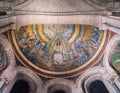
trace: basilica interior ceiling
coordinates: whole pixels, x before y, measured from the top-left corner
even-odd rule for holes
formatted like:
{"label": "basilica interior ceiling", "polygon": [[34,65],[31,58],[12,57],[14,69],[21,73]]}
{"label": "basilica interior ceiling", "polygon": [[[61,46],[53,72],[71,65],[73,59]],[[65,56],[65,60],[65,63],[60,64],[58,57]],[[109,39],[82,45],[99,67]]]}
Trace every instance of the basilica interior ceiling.
{"label": "basilica interior ceiling", "polygon": [[[13,30],[8,32],[8,37],[11,43],[17,58],[23,65],[29,68],[30,68],[39,74],[48,77],[70,77],[79,75],[89,68],[99,64],[99,62],[102,58],[108,41],[109,41],[111,33],[111,31],[106,31],[109,29],[103,30],[102,31],[102,26],[108,21],[106,18],[105,22],[103,16],[98,16],[101,15],[105,15],[106,11],[116,11],[116,9],[119,9],[120,4],[119,0],[63,0],[43,0],[11,0],[3,1],[5,0],[0,0],[0,9],[1,7],[0,14],[1,14],[0,18],[3,19],[1,18],[7,17],[5,21],[1,21],[0,24],[1,24],[0,28],[3,29],[8,27],[9,26],[14,26]],[[68,19],[64,25],[64,19],[68,17],[68,15],[70,19],[68,23]],[[75,15],[74,16],[77,20],[71,21],[72,18],[71,15]],[[7,64],[5,61],[5,64],[1,64],[4,70]],[[113,57],[112,60],[114,60],[110,63],[115,66],[114,59],[117,60]],[[51,17],[50,19],[47,17],[52,16],[52,20],[50,24]],[[58,18],[62,20],[62,22],[59,22]],[[79,14],[79,18],[75,16]],[[113,56],[117,55],[116,53],[114,54],[113,52]],[[118,25],[113,25],[114,27]],[[43,15],[44,16],[39,16],[39,15]],[[78,22],[77,18],[79,19],[79,21]],[[10,20],[8,19],[10,16]],[[48,22],[49,24],[46,23]]]}
{"label": "basilica interior ceiling", "polygon": [[[120,93],[120,76],[119,78],[120,70],[120,22],[119,18],[120,14],[120,0],[0,0],[0,93],[15,93],[12,91],[17,91],[16,93],[59,93],[106,93]],[[21,88],[20,87],[22,86],[24,92],[20,92]],[[28,89],[24,87],[27,85]],[[27,92],[24,91],[25,88]]]}

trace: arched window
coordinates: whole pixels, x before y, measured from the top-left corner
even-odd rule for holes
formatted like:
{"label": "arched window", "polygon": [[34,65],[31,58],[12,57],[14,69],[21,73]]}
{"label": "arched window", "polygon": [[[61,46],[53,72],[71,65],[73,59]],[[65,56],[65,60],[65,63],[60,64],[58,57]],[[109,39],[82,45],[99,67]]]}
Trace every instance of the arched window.
{"label": "arched window", "polygon": [[30,91],[30,87],[27,81],[23,80],[20,80],[16,81],[11,91],[9,92],[12,93],[29,93]]}
{"label": "arched window", "polygon": [[57,90],[52,93],[67,93],[65,91],[61,90]]}
{"label": "arched window", "polygon": [[89,89],[90,93],[109,93],[103,82],[99,80],[96,80],[94,81],[90,84]]}
{"label": "arched window", "polygon": [[57,84],[52,86],[51,86],[48,88],[48,92],[46,93],[71,93],[71,88],[65,85],[58,84],[57,86]]}

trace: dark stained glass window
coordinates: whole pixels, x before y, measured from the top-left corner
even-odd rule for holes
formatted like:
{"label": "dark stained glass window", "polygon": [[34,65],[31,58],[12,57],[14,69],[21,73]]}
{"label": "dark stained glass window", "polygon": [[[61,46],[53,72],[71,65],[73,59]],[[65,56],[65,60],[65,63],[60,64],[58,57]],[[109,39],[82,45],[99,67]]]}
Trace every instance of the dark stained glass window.
{"label": "dark stained glass window", "polygon": [[94,81],[90,84],[89,89],[90,93],[109,93],[103,82],[99,80],[95,80],[97,81]]}
{"label": "dark stained glass window", "polygon": [[30,89],[28,82],[23,80],[19,80],[17,81],[16,81],[11,91],[9,92],[12,93],[29,93]]}
{"label": "dark stained glass window", "polygon": [[66,93],[62,90],[57,90],[52,93]]}

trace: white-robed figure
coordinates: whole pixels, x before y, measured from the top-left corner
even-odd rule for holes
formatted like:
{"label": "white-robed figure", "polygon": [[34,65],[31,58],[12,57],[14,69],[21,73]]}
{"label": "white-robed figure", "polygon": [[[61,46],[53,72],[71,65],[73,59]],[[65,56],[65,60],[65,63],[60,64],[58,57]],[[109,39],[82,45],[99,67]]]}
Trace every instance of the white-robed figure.
{"label": "white-robed figure", "polygon": [[56,64],[62,64],[63,62],[63,48],[61,43],[62,43],[61,39],[59,38],[57,38],[56,41],[56,45],[54,47],[54,56],[53,57],[55,65]]}

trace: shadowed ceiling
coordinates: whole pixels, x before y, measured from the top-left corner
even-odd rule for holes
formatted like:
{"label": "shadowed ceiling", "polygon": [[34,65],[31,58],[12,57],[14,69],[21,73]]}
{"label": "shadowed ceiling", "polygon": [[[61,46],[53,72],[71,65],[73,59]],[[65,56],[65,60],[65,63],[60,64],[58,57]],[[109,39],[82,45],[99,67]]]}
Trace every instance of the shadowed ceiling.
{"label": "shadowed ceiling", "polygon": [[[102,15],[104,11],[114,11],[119,8],[120,4],[119,0],[5,0],[7,1],[3,0],[0,0],[0,11],[4,13],[0,13],[1,16],[7,15],[14,15],[12,14],[16,15],[33,14],[45,14],[43,15],[48,14],[55,14],[53,15],[57,14],[60,15],[64,14],[68,15],[72,14],[70,15],[87,14],[98,14]],[[23,4],[28,3],[25,5]],[[6,15],[5,12],[6,12],[7,12]],[[7,13],[9,12],[9,14]]]}

